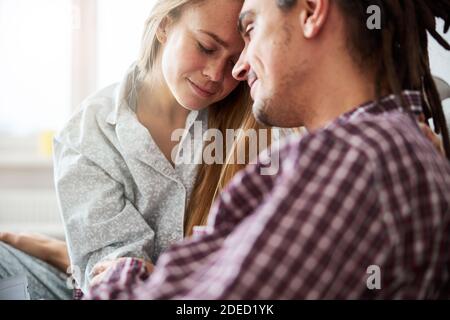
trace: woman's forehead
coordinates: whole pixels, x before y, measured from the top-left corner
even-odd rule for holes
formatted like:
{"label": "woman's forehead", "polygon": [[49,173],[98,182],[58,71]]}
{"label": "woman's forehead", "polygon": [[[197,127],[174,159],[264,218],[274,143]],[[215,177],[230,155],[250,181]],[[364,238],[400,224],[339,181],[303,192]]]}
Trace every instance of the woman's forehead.
{"label": "woman's forehead", "polygon": [[200,31],[217,35],[218,37],[231,45],[236,45],[240,44],[241,38],[238,31],[237,25],[240,12],[242,8],[243,1],[237,0],[206,0],[197,5],[186,8],[183,17],[184,22],[188,24],[193,31]]}

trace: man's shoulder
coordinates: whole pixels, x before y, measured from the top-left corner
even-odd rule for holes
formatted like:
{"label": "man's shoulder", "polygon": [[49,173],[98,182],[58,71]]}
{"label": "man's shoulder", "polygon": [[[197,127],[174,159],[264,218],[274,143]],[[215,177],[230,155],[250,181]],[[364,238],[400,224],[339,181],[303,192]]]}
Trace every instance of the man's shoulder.
{"label": "man's shoulder", "polygon": [[417,123],[412,116],[404,112],[397,111],[374,115],[370,114],[345,121],[337,121],[335,125],[328,128],[323,131],[323,135],[331,141],[347,146],[352,149],[362,151],[368,158],[373,160],[391,156],[394,152],[396,157],[426,152],[432,152],[437,153],[430,142],[426,138],[421,131]]}
{"label": "man's shoulder", "polygon": [[303,137],[290,138],[280,149],[280,154],[284,154],[280,161],[289,161],[310,155],[318,160],[332,156],[335,151],[346,150],[353,153],[354,157],[347,157],[341,161],[353,160],[357,156],[363,157],[368,162],[379,168],[380,163],[387,164],[391,161],[410,163],[426,166],[430,162],[439,163],[448,169],[448,164],[422,132],[414,119],[407,114],[402,112],[363,117],[346,121],[338,121],[326,128],[310,133]]}
{"label": "man's shoulder", "polygon": [[392,161],[409,163],[413,162],[425,165],[429,162],[432,162],[448,164],[431,142],[423,133],[414,117],[406,112],[398,111],[394,111],[376,115],[368,115],[339,124],[328,131],[329,136],[345,144],[366,154],[369,160],[386,163]]}

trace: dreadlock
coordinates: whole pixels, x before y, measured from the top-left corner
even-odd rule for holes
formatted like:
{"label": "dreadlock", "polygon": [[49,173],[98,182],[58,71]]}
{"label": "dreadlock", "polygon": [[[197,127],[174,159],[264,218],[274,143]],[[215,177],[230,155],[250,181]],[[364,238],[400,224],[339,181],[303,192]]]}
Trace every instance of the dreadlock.
{"label": "dreadlock", "polygon": [[[441,100],[430,70],[427,31],[445,50],[450,50],[450,44],[445,41],[436,30],[436,17],[445,20],[444,33],[447,33],[450,27],[450,0],[334,0],[345,16],[349,36],[348,45],[356,60],[362,65],[372,67],[376,75],[375,82],[377,95],[380,99],[384,91],[393,93],[400,97],[403,90],[416,90],[422,93],[422,103],[426,120],[432,119],[436,133],[442,134],[445,151],[448,159],[450,159],[450,139]],[[367,7],[375,5],[381,9],[382,17],[382,30],[371,30],[366,27],[367,15]],[[297,4],[298,0],[275,0],[281,10],[288,10]]]}
{"label": "dreadlock", "polygon": [[[435,132],[442,135],[446,155],[450,160],[450,143],[448,131],[440,97],[435,83],[431,74],[428,50],[428,40],[427,31],[445,50],[450,50],[450,45],[439,34],[436,30],[436,17],[445,20],[444,33],[448,32],[450,25],[450,0],[335,0],[337,5],[345,16],[349,37],[349,47],[357,60],[365,65],[369,64],[375,72],[375,82],[377,86],[377,97],[381,97],[383,90],[401,96],[402,90],[416,90],[422,93],[422,103],[424,107],[424,114],[427,120],[433,119]],[[366,27],[367,16],[366,9],[372,5],[376,5],[381,9],[382,17],[382,28],[378,30],[371,30]]]}

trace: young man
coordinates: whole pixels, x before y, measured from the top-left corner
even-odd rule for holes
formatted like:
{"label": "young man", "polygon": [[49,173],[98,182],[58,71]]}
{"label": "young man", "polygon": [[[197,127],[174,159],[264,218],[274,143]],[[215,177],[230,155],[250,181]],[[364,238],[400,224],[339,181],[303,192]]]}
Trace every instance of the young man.
{"label": "young man", "polygon": [[448,134],[435,86],[432,82],[427,59],[426,30],[433,31],[435,15],[450,21],[450,2],[446,0],[426,1],[394,0],[376,1],[383,16],[381,31],[366,28],[367,10],[372,1],[334,0],[245,0],[239,25],[247,45],[234,71],[235,78],[248,81],[254,101],[254,114],[261,123],[283,127],[306,126],[311,133],[304,138],[290,141],[279,152],[282,163],[276,176],[260,176],[262,164],[251,166],[238,176],[223,193],[211,213],[211,232],[203,237],[175,245],[161,257],[150,279],[139,262],[128,258],[110,270],[102,283],[91,290],[88,297],[98,299],[166,299],[170,298],[203,299],[434,299],[449,297],[450,243],[450,165],[422,134],[415,120],[414,111],[434,118],[436,128],[443,133],[446,151],[449,156]]}

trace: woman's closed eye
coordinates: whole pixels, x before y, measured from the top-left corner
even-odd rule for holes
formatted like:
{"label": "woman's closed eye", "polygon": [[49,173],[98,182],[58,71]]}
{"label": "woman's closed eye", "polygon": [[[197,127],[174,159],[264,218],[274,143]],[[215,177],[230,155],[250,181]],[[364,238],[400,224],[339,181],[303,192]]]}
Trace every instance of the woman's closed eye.
{"label": "woman's closed eye", "polygon": [[201,42],[196,42],[198,43],[198,47],[201,52],[207,54],[207,55],[211,55],[215,53],[216,51],[217,50],[208,48],[200,43]]}

